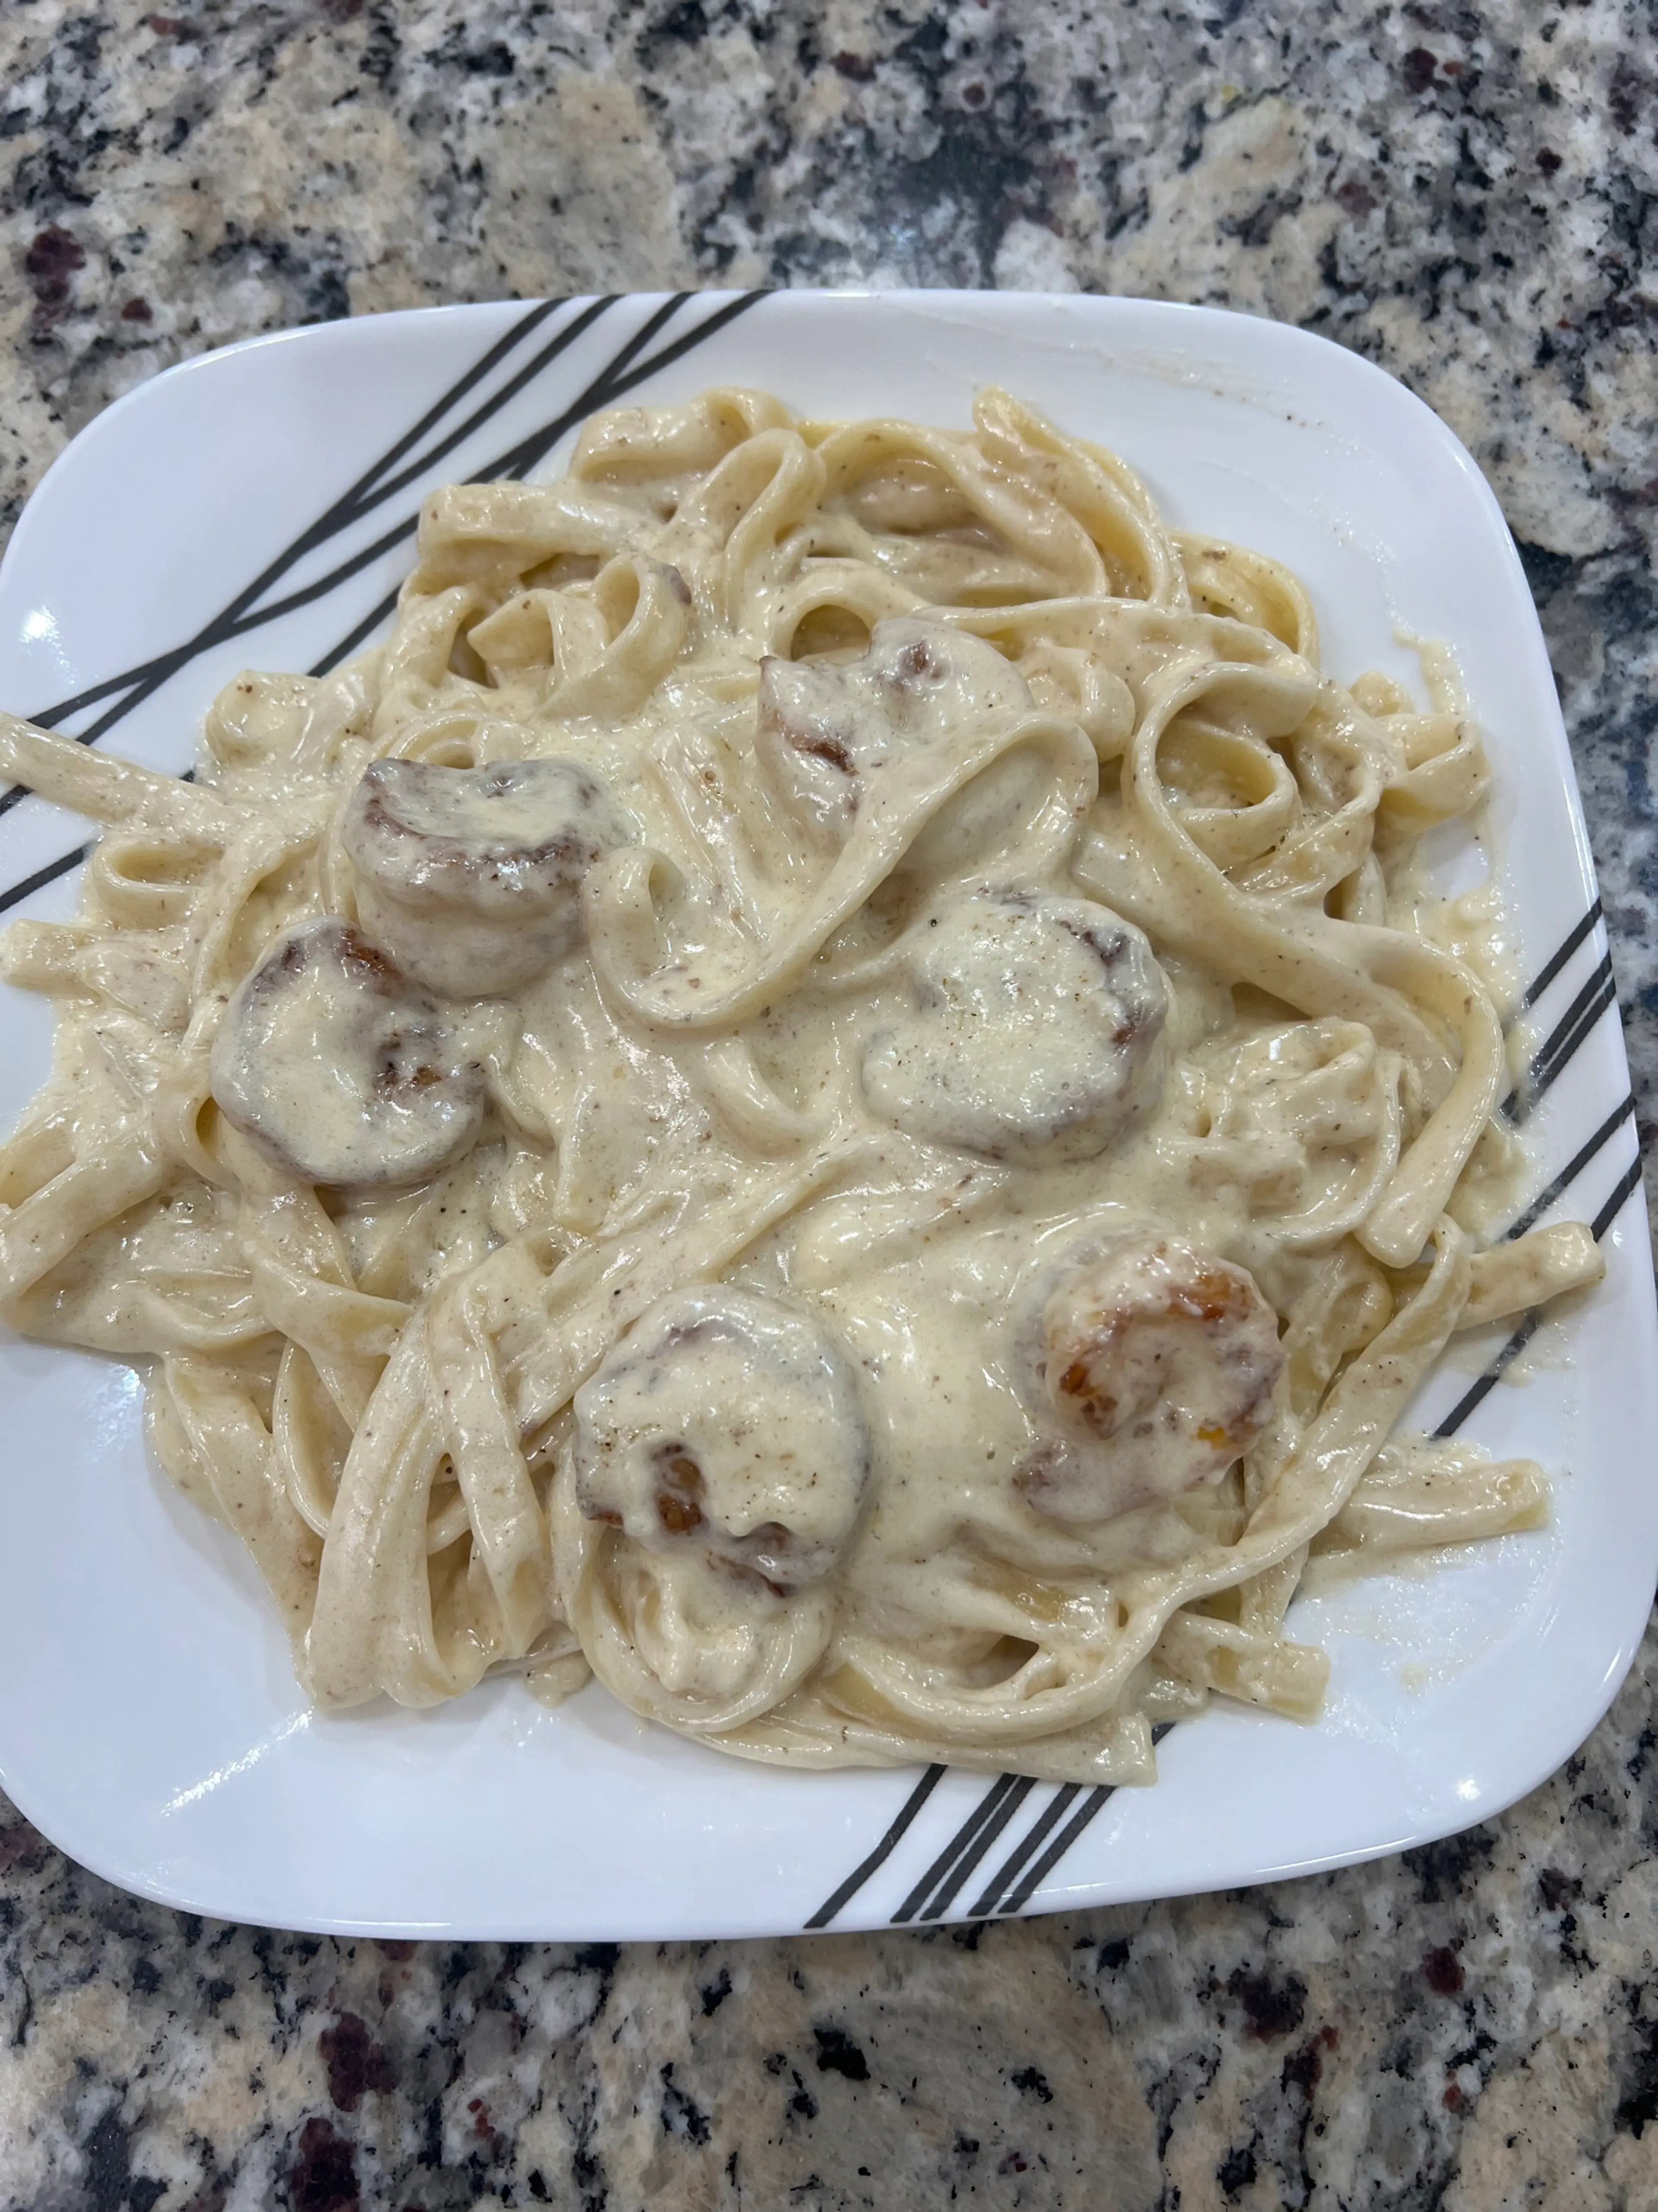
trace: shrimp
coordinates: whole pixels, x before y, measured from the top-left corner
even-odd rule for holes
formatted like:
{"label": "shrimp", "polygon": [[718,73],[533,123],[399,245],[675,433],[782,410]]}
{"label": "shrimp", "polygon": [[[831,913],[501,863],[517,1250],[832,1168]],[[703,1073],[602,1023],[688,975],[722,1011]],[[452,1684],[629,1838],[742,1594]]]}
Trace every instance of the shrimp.
{"label": "shrimp", "polygon": [[816,840],[831,846],[843,842],[862,803],[870,775],[968,725],[1000,715],[1030,712],[1033,703],[1024,681],[993,646],[939,623],[902,617],[876,624],[866,654],[849,663],[793,662],[771,655],[762,661],[756,751],[769,781],[787,811]]}
{"label": "shrimp", "polygon": [[820,1580],[833,1569],[858,1519],[871,1472],[871,1448],[850,1366],[813,1317],[777,1299],[717,1284],[675,1291],[648,1308],[576,1395],[575,1493],[582,1511],[659,1554],[698,1550],[740,1583],[780,1597]]}
{"label": "shrimp", "polygon": [[459,1157],[476,1139],[486,1106],[483,1073],[434,1000],[380,951],[336,916],[299,928],[279,944],[232,996],[210,1062],[212,1095],[224,1115],[285,1167],[310,1182],[335,1186],[388,1186],[421,1182]]}
{"label": "shrimp", "polygon": [[1151,1088],[1149,1069],[1169,1003],[1163,975],[1143,933],[1107,908],[1090,900],[987,889],[944,908],[919,934],[909,970],[914,1012],[872,1036],[861,1068],[868,1103],[912,1136],[1018,1164],[1097,1158]]}
{"label": "shrimp", "polygon": [[1034,1510],[1066,1522],[1100,1520],[1218,1481],[1262,1432],[1283,1362],[1276,1314],[1247,1271],[1172,1235],[1121,1239],[1066,1273],[1048,1296],[1041,1314],[1031,1395],[1047,1437],[1017,1472],[1015,1480]]}
{"label": "shrimp", "polygon": [[443,995],[471,998],[516,991],[574,947],[581,933],[580,890],[585,874],[603,853],[630,841],[630,835],[601,779],[580,763],[560,758],[505,763],[466,771],[414,761],[389,759],[370,764],[348,801],[342,835],[355,873],[358,910],[363,927],[416,981]]}

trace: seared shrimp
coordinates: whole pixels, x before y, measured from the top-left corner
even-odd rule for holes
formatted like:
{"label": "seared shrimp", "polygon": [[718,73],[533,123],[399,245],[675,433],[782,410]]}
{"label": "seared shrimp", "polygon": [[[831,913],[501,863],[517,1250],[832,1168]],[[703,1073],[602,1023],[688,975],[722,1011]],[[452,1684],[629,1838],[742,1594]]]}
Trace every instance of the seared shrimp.
{"label": "seared shrimp", "polygon": [[1146,1088],[1146,1071],[1165,1018],[1169,999],[1162,972],[1143,933],[1102,905],[1080,899],[986,890],[944,909],[921,933],[910,969],[915,1010],[905,1021],[872,1035],[862,1064],[863,1085],[870,1104],[914,1137],[1016,1163],[1089,1159],[1102,1152]]}
{"label": "seared shrimp", "polygon": [[283,1165],[307,1182],[332,1186],[396,1185],[422,1181],[459,1156],[475,1140],[485,1107],[482,1068],[465,1057],[438,1005],[375,946],[337,918],[325,918],[288,935],[240,987],[226,1010],[210,1060],[211,1093],[222,1112]]}
{"label": "seared shrimp", "polygon": [[1067,1522],[1098,1520],[1217,1481],[1252,1444],[1266,1424],[1282,1361],[1276,1315],[1248,1272],[1173,1235],[1120,1240],[1060,1279],[1043,1305],[1035,1362],[1038,1419],[1053,1434],[1015,1478],[1033,1508]]}
{"label": "seared shrimp", "polygon": [[358,910],[364,927],[419,981],[446,996],[476,997],[516,991],[572,948],[580,935],[580,889],[586,871],[604,852],[629,841],[629,834],[601,780],[580,763],[564,759],[533,760],[460,770],[416,761],[389,759],[371,763],[348,802],[343,841],[355,872]]}
{"label": "seared shrimp", "polygon": [[697,1548],[741,1581],[784,1595],[819,1580],[834,1566],[855,1524],[870,1473],[870,1445],[849,1365],[814,1320],[800,1310],[744,1290],[717,1285],[673,1291],[647,1310],[576,1395],[575,1496],[587,1517],[618,1526],[644,1547],[658,1553]]}

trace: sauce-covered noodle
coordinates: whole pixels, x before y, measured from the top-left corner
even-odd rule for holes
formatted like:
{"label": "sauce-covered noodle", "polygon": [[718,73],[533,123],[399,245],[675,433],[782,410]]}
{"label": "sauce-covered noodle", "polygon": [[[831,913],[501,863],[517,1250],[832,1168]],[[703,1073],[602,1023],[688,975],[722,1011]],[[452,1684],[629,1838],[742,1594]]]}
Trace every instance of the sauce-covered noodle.
{"label": "sauce-covered noodle", "polygon": [[887,421],[800,424],[768,395],[739,390],[592,420],[561,483],[459,486],[431,497],[391,641],[330,678],[243,676],[212,707],[193,780],[169,779],[5,719],[0,771],[101,823],[79,921],[14,927],[3,972],[58,1005],[53,1073],[0,1159],[0,1290],[18,1329],[146,1363],[152,1443],[173,1481],[246,1543],[283,1613],[301,1677],[319,1705],[446,1700],[507,1666],[554,1702],[594,1674],[633,1709],[740,1755],[817,1765],[932,1758],[1082,1782],[1147,1779],[1152,1728],[1221,1692],[1303,1717],[1317,1711],[1327,1664],[1284,1629],[1311,1547],[1373,1557],[1536,1524],[1546,1498],[1536,1468],[1389,1434],[1450,1335],[1594,1279],[1594,1243],[1571,1226],[1476,1249],[1515,1152],[1493,1118],[1505,1067],[1490,981],[1413,886],[1421,833],[1478,806],[1488,778],[1479,734],[1444,686],[1428,712],[1379,675],[1344,688],[1322,672],[1306,593],[1263,556],[1169,531],[1124,465],[992,390],[963,433]]}

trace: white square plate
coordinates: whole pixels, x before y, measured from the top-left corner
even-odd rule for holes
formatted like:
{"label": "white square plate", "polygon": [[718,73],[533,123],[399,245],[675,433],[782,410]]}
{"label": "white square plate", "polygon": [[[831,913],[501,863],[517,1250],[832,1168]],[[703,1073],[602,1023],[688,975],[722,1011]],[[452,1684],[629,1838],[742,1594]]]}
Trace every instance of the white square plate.
{"label": "white square plate", "polygon": [[[1535,1189],[1568,1177],[1552,1210],[1597,1222],[1608,1279],[1579,1311],[1539,1333],[1524,1384],[1480,1390],[1467,1356],[1431,1379],[1412,1425],[1430,1427],[1467,1399],[1469,1434],[1550,1468],[1557,1505],[1549,1530],[1483,1547],[1437,1576],[1385,1577],[1297,1607],[1296,1631],[1333,1653],[1329,1710],[1315,1728],[1224,1708],[1172,1735],[1156,1788],[1108,1793],[913,1771],[790,1775],[732,1760],[636,1721],[595,1687],[554,1715],[502,1680],[441,1711],[312,1716],[295,1689],[275,1617],[235,1542],[172,1494],[145,1460],[134,1380],[97,1358],[0,1342],[8,1595],[0,1613],[0,1783],[50,1837],[112,1882],[200,1913],[316,1930],[501,1938],[708,1937],[1056,1908],[1246,1884],[1401,1850],[1491,1814],[1540,1783],[1593,1728],[1629,1664],[1648,1611],[1658,1557],[1654,1293],[1624,1052],[1577,796],[1541,635],[1501,513],[1469,456],[1425,406],[1354,355],[1295,330],[1205,309],[1108,299],[889,293],[474,306],[338,323],[247,343],[176,369],[123,398],[73,441],[27,507],[0,573],[0,702],[85,737],[180,770],[210,697],[241,665],[312,669],[369,633],[403,574],[422,493],[457,477],[562,467],[574,422],[618,397],[678,401],[714,383],[760,384],[812,416],[890,413],[965,427],[975,386],[995,380],[1128,458],[1175,521],[1264,548],[1307,580],[1337,676],[1378,665],[1416,680],[1403,632],[1450,640],[1491,743],[1501,869],[1536,995],[1517,1046],[1550,1079],[1529,1127]],[[0,890],[12,911],[68,915],[81,826],[30,797],[0,814]],[[50,1018],[41,1002],[9,993],[0,1008],[0,1114],[9,1125],[46,1071]]]}

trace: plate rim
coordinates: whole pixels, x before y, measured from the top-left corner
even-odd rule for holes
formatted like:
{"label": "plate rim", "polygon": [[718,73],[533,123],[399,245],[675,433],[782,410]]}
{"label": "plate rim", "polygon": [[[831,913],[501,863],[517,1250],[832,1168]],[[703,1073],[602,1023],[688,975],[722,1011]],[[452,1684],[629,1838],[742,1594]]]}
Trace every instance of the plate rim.
{"label": "plate rim", "polygon": [[[1250,333],[1244,345],[1299,350],[1362,392],[1385,392],[1418,435],[1429,435],[1496,529],[1509,576],[1531,613],[1525,636],[1528,673],[1560,771],[1560,791],[1586,892],[1593,895],[1594,876],[1580,793],[1542,633],[1517,550],[1495,494],[1470,453],[1442,419],[1390,372],[1322,335],[1234,309],[1101,295],[851,289],[762,295],[817,312],[833,305],[918,309],[967,308],[976,319],[1060,306],[1086,316],[1102,307],[1192,332],[1225,325]],[[302,343],[320,353],[348,351],[365,329],[460,325],[531,310],[535,302],[501,301],[420,307],[252,336],[175,365],[125,393],[86,425],[55,457],[26,505],[0,563],[0,592],[13,584],[51,507],[52,489],[102,439],[140,419],[158,393],[250,356],[272,357]],[[103,1854],[66,1841],[59,1845],[83,1866],[121,1887],[176,1908],[279,1928],[301,1924],[288,1917],[202,1898],[141,1869],[101,1863]],[[1292,1878],[1342,1865],[1362,1863],[1459,1832],[1453,1824],[1409,1837],[1267,1868],[1242,1879],[1251,1883]],[[473,1935],[465,1917],[434,1927],[349,1917],[325,1923],[310,1914],[302,1924],[320,1933]],[[1624,1634],[1594,1693],[1600,1700],[1590,1727],[1599,1724],[1634,1659],[1645,1620]],[[1546,1779],[1576,1746],[1556,1752],[1500,1798],[1485,1801],[1461,1826],[1494,1818]],[[1108,1886],[1081,1881],[1042,1895],[1037,1911],[1066,1910],[1107,1899]],[[27,1781],[19,1787],[0,1740],[0,1782],[33,1824],[52,1837],[59,1824],[37,1819]],[[1199,1894],[1205,1887],[1239,1886],[1236,1875],[1223,1874],[1209,1883],[1186,1881],[1162,1887],[1157,1895]],[[1649,1280],[1642,1316],[1649,1349],[1658,1338]],[[714,306],[752,295],[713,291],[687,296]],[[740,1933],[782,1933],[774,1917],[762,1917]],[[852,1912],[836,1929],[885,1924]],[[671,295],[633,293],[623,300],[649,302]]]}

